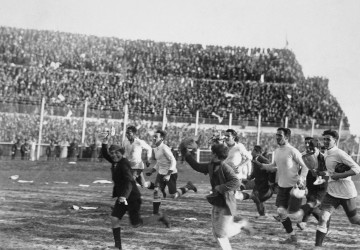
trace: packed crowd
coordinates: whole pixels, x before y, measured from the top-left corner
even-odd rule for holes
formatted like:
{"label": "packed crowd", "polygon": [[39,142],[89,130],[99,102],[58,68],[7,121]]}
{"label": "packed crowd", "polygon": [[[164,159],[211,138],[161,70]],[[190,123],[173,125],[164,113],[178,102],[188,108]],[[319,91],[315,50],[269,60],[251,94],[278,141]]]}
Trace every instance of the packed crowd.
{"label": "packed crowd", "polygon": [[[67,107],[73,111],[76,109],[83,110],[85,100],[89,100],[89,109],[93,112],[99,110],[113,116],[112,111],[122,111],[124,103],[128,104],[130,112],[139,114],[162,115],[165,106],[169,116],[188,117],[194,117],[198,109],[201,117],[207,118],[217,116],[228,119],[231,112],[234,120],[256,120],[260,111],[264,122],[283,122],[287,115],[291,127],[310,126],[313,118],[318,125],[337,126],[343,112],[339,104],[329,91],[327,79],[319,78],[308,78],[295,84],[284,84],[249,82],[195,79],[171,76],[159,76],[154,78],[141,74],[123,79],[117,74],[107,74],[95,72],[21,66],[14,66],[3,64],[0,67],[0,94],[3,103],[30,104],[39,104],[41,97],[45,97],[51,114],[57,115],[56,110],[63,110]],[[344,122],[345,127],[349,127],[346,116]],[[62,101],[58,96],[64,97]]]}
{"label": "packed crowd", "polygon": [[86,70],[101,72],[115,72],[120,73],[129,72],[133,75],[144,72],[148,75],[167,75],[184,76],[192,78],[198,78],[248,81],[246,80],[260,81],[262,74],[265,82],[280,82],[291,83],[303,79],[302,67],[297,61],[293,52],[287,49],[267,49],[238,47],[204,46],[197,44],[166,43],[147,40],[124,40],[113,37],[109,38],[59,32],[0,27],[0,61],[22,65],[42,66],[59,65],[67,69]]}

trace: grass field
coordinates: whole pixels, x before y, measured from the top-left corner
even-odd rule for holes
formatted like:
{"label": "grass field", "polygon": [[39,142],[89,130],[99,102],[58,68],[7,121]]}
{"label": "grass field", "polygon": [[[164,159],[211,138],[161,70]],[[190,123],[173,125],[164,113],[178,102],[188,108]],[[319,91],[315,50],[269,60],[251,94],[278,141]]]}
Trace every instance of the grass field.
{"label": "grass field", "polygon": [[[0,249],[24,249],[28,250],[49,249],[106,249],[114,244],[110,227],[109,213],[114,202],[111,198],[112,184],[94,184],[95,180],[110,180],[110,165],[106,163],[91,163],[79,162],[75,164],[70,164],[66,162],[44,162],[0,161]],[[211,207],[206,201],[204,197],[209,191],[209,181],[207,176],[197,173],[185,165],[179,163],[179,186],[190,180],[198,186],[198,193],[189,193],[177,200],[166,199],[163,203],[162,210],[166,212],[171,220],[172,226],[169,230],[160,224],[153,227],[143,227],[135,229],[130,226],[127,216],[123,219],[122,241],[124,249],[219,249],[211,233],[210,212]],[[316,221],[312,218],[307,229],[303,231],[296,229],[300,243],[297,248],[290,245],[280,245],[279,241],[285,239],[284,230],[281,224],[274,220],[271,215],[275,214],[274,197],[265,204],[270,217],[265,219],[257,219],[255,205],[250,201],[238,202],[238,216],[248,218],[253,224],[256,233],[251,237],[243,233],[230,239],[234,249],[310,249],[314,246]],[[333,216],[330,236],[326,240],[324,249],[360,249],[360,227],[349,223],[342,209],[340,207]],[[151,191],[142,189],[143,195],[142,215],[146,216],[152,213]],[[14,175],[20,175],[16,181],[9,178]],[[34,181],[20,184],[19,180]],[[79,206],[79,210],[72,209],[74,205]],[[94,207],[97,209],[83,209],[88,207]],[[196,218],[196,220],[185,220],[190,218]]]}

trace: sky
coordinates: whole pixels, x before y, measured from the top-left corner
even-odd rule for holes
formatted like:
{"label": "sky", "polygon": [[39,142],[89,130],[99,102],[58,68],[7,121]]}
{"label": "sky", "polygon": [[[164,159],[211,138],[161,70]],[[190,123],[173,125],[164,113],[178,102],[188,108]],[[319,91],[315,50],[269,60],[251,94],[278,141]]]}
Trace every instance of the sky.
{"label": "sky", "polygon": [[330,91],[337,99],[349,120],[351,133],[360,136],[360,115],[358,111],[360,92],[360,0],[222,0],[58,0],[0,0],[0,25],[14,27],[61,31],[102,36],[111,36],[127,39],[150,39],[156,41],[194,43],[206,45],[237,46],[269,48],[283,48],[288,40],[290,50],[294,51],[298,62],[302,65],[305,76],[320,76],[328,78]]}

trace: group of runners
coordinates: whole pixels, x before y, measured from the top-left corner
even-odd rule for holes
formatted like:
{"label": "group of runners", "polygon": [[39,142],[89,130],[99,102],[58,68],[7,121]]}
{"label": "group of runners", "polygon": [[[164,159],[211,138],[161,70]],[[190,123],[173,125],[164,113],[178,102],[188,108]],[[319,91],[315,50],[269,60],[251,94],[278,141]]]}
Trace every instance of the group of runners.
{"label": "group of runners", "polygon": [[[231,129],[226,130],[221,140],[213,140],[211,148],[211,160],[207,163],[200,163],[195,160],[194,151],[197,146],[194,139],[186,139],[178,146],[182,156],[193,170],[209,175],[211,194],[207,197],[212,206],[211,217],[213,234],[221,249],[232,249],[229,238],[243,231],[251,235],[255,231],[247,219],[236,220],[238,201],[250,199],[254,202],[258,212],[258,218],[268,218],[264,204],[268,200],[276,193],[276,199],[277,215],[269,219],[275,219],[282,224],[288,236],[279,243],[297,245],[298,241],[292,222],[295,221],[298,228],[303,231],[309,218],[312,214],[318,221],[315,237],[315,247],[320,248],[323,244],[324,238],[329,235],[330,219],[333,212],[341,204],[351,224],[360,224],[360,220],[357,214],[356,204],[357,190],[350,177],[360,173],[360,166],[346,153],[337,147],[339,136],[335,130],[325,130],[322,135],[325,152],[321,152],[320,148],[321,144],[319,140],[311,137],[305,137],[305,151],[302,153],[290,144],[291,134],[291,129],[281,127],[276,130],[276,141],[278,145],[271,160],[264,156],[261,146],[256,145],[250,153],[241,142],[235,130]],[[161,204],[169,198],[177,199],[189,191],[197,192],[197,187],[190,181],[180,187],[176,186],[178,176],[175,158],[171,150],[164,142],[167,133],[163,130],[154,131],[152,147],[137,137],[137,129],[133,126],[129,126],[126,131],[126,140],[123,145],[108,145],[110,134],[102,136],[102,154],[112,165],[112,178],[114,183],[113,196],[116,200],[111,216],[112,228],[115,244],[115,248],[122,249],[120,221],[128,211],[131,225],[137,227],[147,224],[154,224],[161,223],[170,228],[170,222],[165,213],[161,213]],[[153,189],[153,214],[146,217],[141,216],[141,194],[139,187]],[[254,182],[252,192],[244,191],[245,183],[250,181]],[[306,202],[302,205],[302,198],[298,195],[306,188]],[[150,176],[155,173],[156,177],[154,182],[146,181],[144,175]],[[347,166],[346,171],[339,172],[337,168],[338,163]],[[145,160],[142,155],[144,149],[148,153]],[[145,166],[149,167],[144,173]]]}

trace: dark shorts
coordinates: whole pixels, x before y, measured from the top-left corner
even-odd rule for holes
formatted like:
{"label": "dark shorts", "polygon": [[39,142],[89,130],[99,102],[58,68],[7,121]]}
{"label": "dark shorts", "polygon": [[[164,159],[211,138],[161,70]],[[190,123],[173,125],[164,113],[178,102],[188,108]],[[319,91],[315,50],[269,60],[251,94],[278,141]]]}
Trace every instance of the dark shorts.
{"label": "dark shorts", "polygon": [[111,216],[119,218],[121,220],[127,211],[128,212],[131,225],[135,227],[142,225],[142,220],[140,214],[140,210],[141,204],[142,202],[140,197],[139,199],[128,201],[128,206],[123,203],[120,204],[117,199],[114,206]]}
{"label": "dark shorts", "polygon": [[335,210],[341,205],[343,208],[348,218],[350,218],[356,215],[357,213],[356,198],[347,199],[337,198],[332,196],[327,193],[326,194],[320,206],[320,209],[327,212],[331,213]]}
{"label": "dark shorts", "polygon": [[292,187],[286,188],[279,187],[278,190],[278,192],[276,200],[276,206],[279,207],[284,207],[284,208],[289,210],[290,214],[291,213],[298,211],[300,208],[302,203],[302,199],[299,199],[295,197],[290,195],[290,190],[291,192]]}
{"label": "dark shorts", "polygon": [[269,186],[269,189],[265,190],[264,189],[260,190],[257,190],[255,187],[253,190],[254,193],[257,193],[258,199],[259,197],[260,202],[264,202],[272,197],[273,193],[274,193],[272,189]]}
{"label": "dark shorts", "polygon": [[326,194],[326,189],[323,189],[319,190],[309,190],[308,194],[306,196],[308,203],[309,201],[313,202],[317,200],[321,202],[324,198]]}
{"label": "dark shorts", "polygon": [[178,173],[173,173],[175,174],[171,174],[169,181],[164,181],[163,178],[166,175],[157,174],[155,182],[155,187],[158,187],[162,190],[164,190],[167,185],[170,196],[171,195],[176,193],[177,192],[177,188],[176,184],[178,175],[176,174]]}

